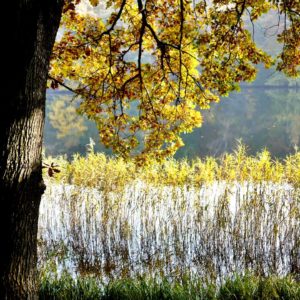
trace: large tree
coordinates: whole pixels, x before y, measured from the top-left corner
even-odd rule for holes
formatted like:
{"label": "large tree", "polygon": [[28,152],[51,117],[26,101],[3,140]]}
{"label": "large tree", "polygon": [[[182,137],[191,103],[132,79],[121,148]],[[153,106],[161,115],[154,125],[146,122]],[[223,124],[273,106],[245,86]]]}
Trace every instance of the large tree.
{"label": "large tree", "polygon": [[45,109],[46,85],[50,58],[57,31],[59,26],[63,4],[63,0],[21,0],[7,2],[10,23],[5,30],[5,41],[7,48],[5,55],[2,60],[10,63],[4,64],[4,86],[7,96],[3,99],[0,111],[1,130],[0,135],[0,213],[1,225],[0,288],[0,299],[31,299],[35,297],[37,291],[36,276],[37,250],[37,226],[41,196],[45,188],[42,178],[42,167],[41,156]]}
{"label": "large tree", "polygon": [[[283,17],[283,28],[278,22],[279,39],[283,44],[283,50],[279,57],[278,68],[293,76],[299,75],[299,16],[300,6],[299,1],[285,0],[260,1],[246,0],[191,1],[183,0],[109,0],[101,2],[106,4],[110,16],[104,18],[80,16],[74,6],[81,1],[45,0],[20,0],[9,3],[10,22],[9,33],[5,35],[6,53],[5,60],[9,62],[5,68],[5,88],[10,94],[1,104],[0,163],[0,194],[1,242],[3,253],[0,259],[0,299],[30,299],[36,297],[37,224],[40,199],[45,188],[42,178],[41,154],[44,118],[46,85],[50,58],[64,4],[65,13],[62,25],[62,36],[54,47],[51,74],[52,86],[63,85],[82,97],[81,111],[97,122],[102,141],[125,156],[141,152],[137,161],[141,163],[148,157],[162,158],[171,154],[182,144],[179,134],[201,124],[201,116],[198,108],[206,108],[211,101],[217,101],[220,96],[238,88],[238,82],[253,79],[256,71],[255,64],[262,63],[270,67],[272,59],[257,47],[245,25],[245,15],[252,22],[272,8],[278,9],[278,15]],[[90,0],[95,7],[98,1]],[[18,56],[10,48],[19,51]]]}

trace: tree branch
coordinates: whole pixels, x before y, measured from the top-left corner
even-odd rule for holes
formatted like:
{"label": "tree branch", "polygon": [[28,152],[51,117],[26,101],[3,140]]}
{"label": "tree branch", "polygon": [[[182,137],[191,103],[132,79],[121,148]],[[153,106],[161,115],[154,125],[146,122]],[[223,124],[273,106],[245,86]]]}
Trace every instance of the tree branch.
{"label": "tree branch", "polygon": [[57,79],[49,75],[48,74],[48,79],[49,79],[55,82],[61,86],[72,92],[77,95],[80,95],[80,93],[76,90],[70,87],[64,83]]}

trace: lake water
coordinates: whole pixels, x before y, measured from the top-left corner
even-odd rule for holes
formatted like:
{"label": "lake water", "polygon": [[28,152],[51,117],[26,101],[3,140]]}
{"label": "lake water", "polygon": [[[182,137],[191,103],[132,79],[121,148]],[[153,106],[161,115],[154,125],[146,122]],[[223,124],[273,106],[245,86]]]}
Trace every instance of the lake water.
{"label": "lake water", "polygon": [[[237,144],[237,140],[241,139],[247,146],[250,154],[254,154],[266,147],[270,150],[273,156],[278,157],[284,157],[289,153],[293,152],[296,146],[300,145],[300,91],[298,87],[290,88],[261,88],[248,86],[239,93],[233,93],[227,98],[222,99],[219,103],[213,104],[209,110],[203,111],[204,122],[201,128],[195,129],[193,133],[183,136],[186,146],[180,149],[176,155],[178,158],[183,157],[187,157],[192,158],[198,156],[212,155],[217,156],[225,152],[233,151]],[[87,120],[83,121],[86,130],[81,131],[71,126],[62,138],[57,137],[60,124],[57,124],[55,129],[49,118],[50,105],[58,99],[64,99],[66,106],[71,100],[71,96],[65,93],[49,91],[45,132],[45,144],[46,154],[51,155],[67,154],[69,156],[77,152],[85,155],[87,145],[91,136],[97,142],[96,150],[111,153],[100,144],[95,124]],[[78,124],[79,121],[66,112],[64,117],[66,122],[70,119],[69,123]]]}
{"label": "lake water", "polygon": [[[39,227],[40,260],[42,264],[53,258],[59,265],[64,260],[69,271],[79,273],[101,274],[104,278],[133,276],[139,274],[178,276],[190,271],[198,276],[217,279],[229,274],[250,269],[260,274],[276,273],[283,275],[292,272],[298,272],[300,264],[299,257],[299,190],[287,185],[238,183],[228,186],[221,182],[198,189],[185,187],[163,187],[157,190],[138,181],[119,194],[111,193],[105,194],[101,191],[66,185],[49,184],[41,204]],[[282,157],[294,151],[296,145],[300,145],[300,96],[299,89],[275,88],[264,89],[247,87],[240,93],[235,93],[203,112],[204,120],[203,126],[192,133],[183,137],[187,145],[177,152],[177,157],[192,157],[208,155],[220,155],[226,151],[233,151],[238,139],[242,139],[252,155],[267,146],[273,156]],[[94,124],[78,118],[72,111],[64,109],[71,99],[69,94],[49,92],[45,133],[45,142],[46,154],[56,155],[63,154],[71,155],[76,152],[84,154],[90,137],[97,141],[97,131]],[[49,119],[50,105],[56,101],[61,101],[58,112],[64,113],[60,116],[60,122],[54,122]],[[72,125],[64,131],[60,131],[59,123]],[[96,144],[96,150],[108,152],[101,144]],[[64,134],[64,138],[57,138],[58,133]]]}
{"label": "lake water", "polygon": [[102,279],[143,276],[166,276],[170,278],[181,278],[187,275],[218,281],[235,273],[243,273],[247,270],[263,275],[272,274],[284,275],[299,272],[300,268],[299,228],[300,224],[299,213],[300,209],[299,190],[287,184],[260,183],[256,184],[247,182],[235,183],[216,182],[198,187],[189,186],[177,187],[171,186],[157,187],[146,185],[139,181],[130,183],[122,193],[108,192],[71,185],[59,185],[49,181],[41,202],[39,224],[39,258],[41,266],[54,264],[74,275],[83,274],[99,275]]}

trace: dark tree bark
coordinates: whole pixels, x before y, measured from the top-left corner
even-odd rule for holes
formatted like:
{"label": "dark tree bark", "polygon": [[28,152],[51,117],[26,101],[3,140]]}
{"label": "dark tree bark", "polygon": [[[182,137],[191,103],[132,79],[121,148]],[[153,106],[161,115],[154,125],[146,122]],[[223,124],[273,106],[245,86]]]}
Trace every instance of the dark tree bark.
{"label": "dark tree bark", "polygon": [[0,218],[1,222],[0,237],[1,246],[0,265],[0,299],[37,299],[37,229],[40,199],[45,187],[42,178],[41,160],[42,142],[45,113],[45,104],[46,86],[50,57],[62,12],[63,0],[14,0],[7,2],[8,9],[2,12],[7,13],[10,21],[6,28],[2,28],[5,38],[3,39],[6,55],[1,57],[2,61],[6,61],[9,65],[3,69],[2,62],[2,73],[5,77],[2,85],[9,96],[1,100],[0,113]]}

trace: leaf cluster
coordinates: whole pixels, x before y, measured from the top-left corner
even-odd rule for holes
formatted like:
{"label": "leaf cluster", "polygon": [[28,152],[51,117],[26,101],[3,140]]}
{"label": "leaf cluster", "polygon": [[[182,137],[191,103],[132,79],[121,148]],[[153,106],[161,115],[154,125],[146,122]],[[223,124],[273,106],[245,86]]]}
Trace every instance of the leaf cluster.
{"label": "leaf cluster", "polygon": [[[277,67],[291,76],[299,76],[299,1],[261,1],[245,0],[241,1],[223,0],[216,1],[158,0],[119,0],[102,2],[111,13],[109,17],[105,18],[77,14],[75,5],[65,10],[61,26],[63,33],[62,38],[58,40],[54,48],[50,75],[53,87],[59,84],[71,90],[83,100],[78,110],[96,122],[102,142],[124,157],[133,156],[142,164],[149,160],[155,159],[159,161],[174,154],[184,144],[179,134],[191,132],[193,128],[201,126],[203,120],[200,110],[208,108],[211,102],[219,101],[219,97],[239,89],[239,83],[243,81],[251,81],[255,78],[257,64],[263,64],[269,68],[275,61],[266,53],[257,47],[245,25],[246,16],[253,22],[271,9],[278,9],[278,15],[286,17],[285,26],[279,36],[279,41],[283,43],[283,50]],[[90,1],[92,5],[97,6],[99,1]]]}

